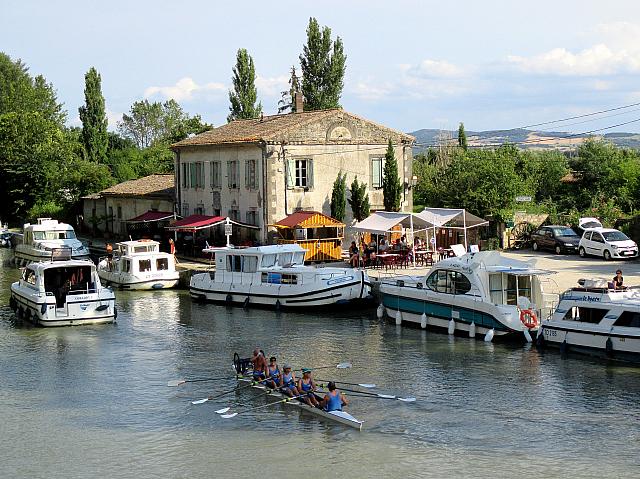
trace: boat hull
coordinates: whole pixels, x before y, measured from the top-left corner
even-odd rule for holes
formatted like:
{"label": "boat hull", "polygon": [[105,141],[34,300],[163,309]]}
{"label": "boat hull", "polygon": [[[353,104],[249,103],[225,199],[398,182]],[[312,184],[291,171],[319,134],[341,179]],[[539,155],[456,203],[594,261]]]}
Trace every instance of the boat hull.
{"label": "boat hull", "polygon": [[[345,411],[334,411],[328,412],[318,408],[312,407],[296,400],[292,400],[283,403],[283,404],[295,407],[310,414],[350,427],[361,430],[363,423],[364,422],[357,419]],[[284,399],[288,397],[284,394],[279,392],[276,390],[272,390],[260,385],[253,385],[252,388],[260,390],[266,393],[268,396],[280,399]],[[245,379],[239,378],[238,383],[248,384],[254,381],[250,379]]]}

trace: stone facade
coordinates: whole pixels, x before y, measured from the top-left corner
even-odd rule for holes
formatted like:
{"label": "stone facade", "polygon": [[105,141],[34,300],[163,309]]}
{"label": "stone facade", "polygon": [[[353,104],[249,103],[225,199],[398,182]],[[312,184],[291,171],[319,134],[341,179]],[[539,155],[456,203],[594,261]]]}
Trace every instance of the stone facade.
{"label": "stone facade", "polygon": [[[402,198],[402,211],[411,211],[413,203],[411,188],[412,168],[411,137],[340,110],[330,110],[266,117],[262,120],[246,120],[229,124],[173,145],[176,156],[176,188],[177,210],[182,215],[198,213],[216,216],[228,216],[245,223],[255,224],[261,227],[260,241],[272,242],[275,231],[267,226],[298,210],[314,210],[329,215],[332,187],[339,171],[346,173],[347,189],[356,176],[369,185],[369,198],[372,210],[384,209],[382,187],[372,187],[375,172],[379,183],[382,165],[380,159],[384,157],[389,139],[393,141],[400,180],[405,186]],[[354,221],[347,203],[345,223],[349,225]]]}

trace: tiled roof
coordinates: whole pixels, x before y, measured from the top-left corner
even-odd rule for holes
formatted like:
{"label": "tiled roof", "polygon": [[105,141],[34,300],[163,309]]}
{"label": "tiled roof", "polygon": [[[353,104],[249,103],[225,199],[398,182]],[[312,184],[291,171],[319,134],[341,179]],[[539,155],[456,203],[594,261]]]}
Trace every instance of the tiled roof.
{"label": "tiled roof", "polygon": [[166,197],[173,197],[174,193],[174,174],[155,174],[138,179],[123,182],[101,191],[99,195],[106,196],[143,196]]}
{"label": "tiled roof", "polygon": [[412,142],[416,139],[409,135],[388,128],[339,109],[324,110],[266,116],[261,119],[237,120],[192,137],[173,144],[171,148],[178,149],[183,147],[194,146],[265,142],[279,142],[290,133],[298,129],[317,122],[331,120],[333,116],[337,119],[348,119],[367,123],[407,142]]}

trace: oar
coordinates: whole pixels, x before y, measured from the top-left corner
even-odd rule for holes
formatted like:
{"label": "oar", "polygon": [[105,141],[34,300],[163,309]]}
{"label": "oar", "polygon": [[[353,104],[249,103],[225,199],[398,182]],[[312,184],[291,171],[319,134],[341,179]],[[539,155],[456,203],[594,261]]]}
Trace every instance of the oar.
{"label": "oar", "polygon": [[[408,397],[404,398],[393,395],[377,393],[363,391],[359,391],[351,389],[344,388],[340,388],[341,391],[345,391],[358,394],[364,397],[369,397],[387,399],[391,399],[398,400],[404,402],[415,402],[417,398],[413,397]],[[324,387],[326,386],[320,383],[319,387]]]}
{"label": "oar", "polygon": [[213,396],[209,396],[203,399],[191,401],[191,404],[196,405],[202,404],[206,402],[223,396],[231,393],[237,391],[254,386],[260,384],[267,380],[262,380],[260,381],[252,381],[248,384],[240,387],[236,387],[227,391],[218,394]]}
{"label": "oar", "polygon": [[[333,368],[342,369],[347,369],[352,367],[352,364],[349,362],[344,362],[336,365],[326,366],[314,367],[308,368],[312,370],[325,369]],[[301,371],[301,369],[297,369],[294,371]]]}
{"label": "oar", "polygon": [[176,387],[186,383],[204,382],[213,381],[233,379],[237,376],[224,376],[226,377],[210,378],[188,379],[171,380],[167,382],[167,386],[172,387]]}
{"label": "oar", "polygon": [[297,396],[289,397],[273,402],[269,403],[259,406],[250,408],[236,413],[226,414],[222,414],[220,417],[227,419],[256,410],[261,409],[277,404],[282,403],[289,402],[295,399],[297,399],[306,395],[306,393]]}
{"label": "oar", "polygon": [[[342,384],[354,386],[359,386],[365,388],[376,388],[377,386],[376,384],[370,383],[354,383],[339,381],[333,381],[337,384]],[[328,380],[317,379],[317,381],[325,382],[327,383],[330,381]]]}

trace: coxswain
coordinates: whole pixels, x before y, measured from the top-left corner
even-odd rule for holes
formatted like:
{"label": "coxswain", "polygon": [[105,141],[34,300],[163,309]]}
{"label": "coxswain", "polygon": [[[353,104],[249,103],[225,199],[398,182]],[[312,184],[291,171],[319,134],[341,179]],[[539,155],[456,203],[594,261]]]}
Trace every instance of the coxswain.
{"label": "coxswain", "polygon": [[268,366],[265,357],[264,353],[261,349],[256,348],[253,353],[251,361],[253,368],[253,377],[254,381],[260,381],[265,379],[267,374]]}
{"label": "coxswain", "polygon": [[329,391],[324,397],[321,403],[321,407],[326,411],[341,411],[343,406],[348,405],[348,401],[344,394],[339,391],[336,387],[335,382],[331,381],[327,386]]}
{"label": "coxswain", "polygon": [[307,368],[303,368],[302,371],[303,376],[298,381],[297,389],[302,396],[301,399],[306,403],[311,406],[319,407],[319,402],[315,395],[316,385],[311,375],[311,369]]}
{"label": "coxswain", "polygon": [[267,369],[267,377],[266,386],[272,389],[278,389],[281,385],[281,372],[279,367],[277,364],[277,359],[275,356],[271,356],[269,362]]}
{"label": "coxswain", "polygon": [[296,378],[294,374],[290,365],[285,363],[283,367],[283,372],[280,383],[282,392],[290,397],[294,397],[300,395],[296,386]]}

